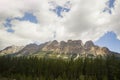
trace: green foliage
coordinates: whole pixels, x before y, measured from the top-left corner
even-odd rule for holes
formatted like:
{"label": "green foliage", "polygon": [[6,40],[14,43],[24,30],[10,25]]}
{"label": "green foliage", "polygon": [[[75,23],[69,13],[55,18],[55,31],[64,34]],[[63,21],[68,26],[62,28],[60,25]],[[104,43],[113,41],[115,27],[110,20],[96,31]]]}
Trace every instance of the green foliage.
{"label": "green foliage", "polygon": [[47,58],[31,57],[17,57],[1,56],[0,59],[0,80],[120,80],[120,59],[119,59],[114,56],[109,56],[105,58],[100,57],[94,58],[80,58],[75,60],[73,59],[64,60],[62,59]]}

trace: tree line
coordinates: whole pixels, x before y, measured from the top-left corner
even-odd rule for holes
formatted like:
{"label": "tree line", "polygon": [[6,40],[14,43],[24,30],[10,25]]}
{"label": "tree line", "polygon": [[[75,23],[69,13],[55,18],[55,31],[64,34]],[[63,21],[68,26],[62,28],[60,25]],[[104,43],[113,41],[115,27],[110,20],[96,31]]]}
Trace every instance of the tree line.
{"label": "tree line", "polygon": [[0,80],[120,80],[120,59],[115,57],[116,56],[108,56],[105,58],[101,57],[91,58],[84,57],[86,58],[79,58],[75,60],[71,58],[70,60],[56,59],[45,58],[31,57],[15,57],[5,56],[1,56],[0,59]]}

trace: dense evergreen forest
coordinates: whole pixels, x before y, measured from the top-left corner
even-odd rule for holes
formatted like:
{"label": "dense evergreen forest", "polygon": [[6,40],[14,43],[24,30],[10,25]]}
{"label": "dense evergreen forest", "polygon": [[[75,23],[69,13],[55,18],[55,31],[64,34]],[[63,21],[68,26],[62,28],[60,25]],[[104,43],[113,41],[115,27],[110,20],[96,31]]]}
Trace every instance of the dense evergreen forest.
{"label": "dense evergreen forest", "polygon": [[80,58],[75,60],[73,59],[68,60],[58,59],[50,59],[34,57],[15,57],[4,56],[0,57],[0,80],[120,80],[120,60],[114,56],[109,56],[105,58],[100,57],[94,58]]}

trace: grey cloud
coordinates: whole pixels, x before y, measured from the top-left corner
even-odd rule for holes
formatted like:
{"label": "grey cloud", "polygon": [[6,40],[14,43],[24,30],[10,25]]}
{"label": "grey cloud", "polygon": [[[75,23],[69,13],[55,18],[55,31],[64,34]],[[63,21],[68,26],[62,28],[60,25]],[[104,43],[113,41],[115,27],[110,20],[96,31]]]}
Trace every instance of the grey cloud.
{"label": "grey cloud", "polygon": [[[51,40],[53,40],[53,33],[55,30],[56,34],[56,39],[58,40],[77,39],[81,39],[85,41],[88,40],[96,40],[98,39],[108,31],[115,31],[120,39],[120,31],[119,27],[120,23],[120,20],[118,16],[120,16],[120,12],[119,9],[120,5],[120,1],[118,0],[116,0],[115,10],[113,10],[113,14],[104,13],[102,12],[106,5],[105,4],[106,1],[104,0],[98,0],[100,1],[94,0],[71,0],[71,10],[67,13],[63,13],[63,16],[65,17],[61,18],[57,17],[57,15],[50,11],[48,10],[52,7],[47,3],[50,1],[54,1],[59,5],[64,5],[67,0],[37,0],[39,1],[33,0],[10,0],[0,0],[0,5],[3,7],[0,7],[0,16],[1,20],[0,25],[0,44],[1,42],[0,48],[6,47],[6,46],[14,44],[20,45],[24,45],[31,42],[38,41],[43,42]],[[24,21],[14,20],[11,22],[13,26],[12,26],[15,31],[14,35],[7,32],[6,33],[6,29],[2,23],[4,23],[5,19],[9,17],[12,18],[17,17],[21,17],[23,16],[25,12],[31,12],[37,17],[38,23],[39,24],[30,23],[32,22]],[[6,37],[10,38],[9,41]]]}

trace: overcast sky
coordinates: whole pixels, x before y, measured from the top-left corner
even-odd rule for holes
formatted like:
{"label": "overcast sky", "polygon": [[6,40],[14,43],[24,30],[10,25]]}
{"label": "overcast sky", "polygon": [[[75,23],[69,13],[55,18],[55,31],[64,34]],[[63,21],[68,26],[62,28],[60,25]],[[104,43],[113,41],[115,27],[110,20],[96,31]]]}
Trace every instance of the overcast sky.
{"label": "overcast sky", "polygon": [[120,17],[119,19],[120,13],[120,0],[0,0],[0,6],[1,4],[0,11],[0,49],[1,49],[7,46],[14,45],[25,45],[31,43],[41,43],[47,41],[53,40],[55,39],[59,41],[64,40],[73,39],[80,39],[84,41],[90,40],[97,41],[104,35],[108,32],[110,31],[115,33],[116,35],[116,39],[120,40],[120,28],[119,30],[120,24]]}

